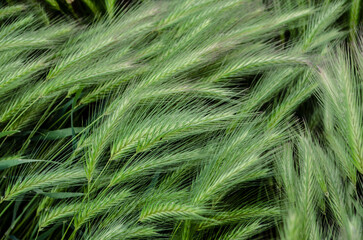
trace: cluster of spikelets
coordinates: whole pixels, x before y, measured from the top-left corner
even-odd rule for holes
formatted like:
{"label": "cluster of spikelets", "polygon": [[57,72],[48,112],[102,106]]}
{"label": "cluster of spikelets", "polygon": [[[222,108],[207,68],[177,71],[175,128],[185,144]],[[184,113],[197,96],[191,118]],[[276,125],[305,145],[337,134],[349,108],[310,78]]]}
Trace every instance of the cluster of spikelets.
{"label": "cluster of spikelets", "polygon": [[37,4],[3,4],[0,9],[0,210],[2,239],[191,239],[346,239],[357,240],[363,238],[363,125],[362,112],[363,50],[358,29],[360,1],[321,1],[199,0],[154,0],[127,7],[115,13],[115,1],[106,1],[112,6],[105,17],[100,16],[90,25],[59,18],[50,20],[46,12]]}

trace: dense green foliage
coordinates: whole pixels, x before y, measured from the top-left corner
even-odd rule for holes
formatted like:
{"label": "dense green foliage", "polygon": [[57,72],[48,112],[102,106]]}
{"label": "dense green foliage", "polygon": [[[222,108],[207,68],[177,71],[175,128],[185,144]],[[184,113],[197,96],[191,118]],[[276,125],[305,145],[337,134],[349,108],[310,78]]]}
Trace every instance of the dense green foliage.
{"label": "dense green foliage", "polygon": [[74,1],[47,0],[43,1],[3,1],[0,7],[0,210],[2,239],[194,239],[363,239],[363,88],[363,42],[359,30],[362,4],[358,1],[331,0],[319,1],[293,0],[270,1],[254,0],[162,0],[140,1],[131,5],[116,1]]}

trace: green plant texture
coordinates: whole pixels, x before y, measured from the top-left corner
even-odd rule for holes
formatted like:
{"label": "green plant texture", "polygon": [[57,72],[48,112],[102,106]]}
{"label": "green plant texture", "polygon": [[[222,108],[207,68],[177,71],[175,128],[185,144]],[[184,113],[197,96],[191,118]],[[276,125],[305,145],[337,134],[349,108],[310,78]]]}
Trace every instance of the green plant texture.
{"label": "green plant texture", "polygon": [[7,0],[0,3],[0,240],[148,239],[205,240],[279,239],[288,240],[336,239],[363,240],[363,36],[361,31],[362,3],[358,0],[149,0],[128,1],[106,0],[33,0],[17,1]]}

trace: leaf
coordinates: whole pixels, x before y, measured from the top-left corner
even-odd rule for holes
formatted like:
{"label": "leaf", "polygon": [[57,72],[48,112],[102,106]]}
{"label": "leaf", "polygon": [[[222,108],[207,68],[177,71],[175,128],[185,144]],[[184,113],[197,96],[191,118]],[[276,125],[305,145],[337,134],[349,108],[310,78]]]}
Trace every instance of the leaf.
{"label": "leaf", "polygon": [[15,133],[19,132],[20,131],[12,130],[14,131],[10,131],[0,132],[0,138],[10,135],[14,134]]}
{"label": "leaf", "polygon": [[8,237],[12,240],[20,240],[18,238],[13,235],[11,235]]}
{"label": "leaf", "polygon": [[39,189],[34,190],[36,193],[41,194],[48,197],[56,199],[60,199],[76,197],[82,196],[84,195],[83,193],[71,192],[45,192]]}
{"label": "leaf", "polygon": [[18,212],[19,207],[21,204],[23,200],[24,196],[24,195],[20,197],[18,201],[16,201],[13,211],[12,221],[12,225],[14,225],[16,222],[17,210]]}
{"label": "leaf", "polygon": [[51,131],[48,132],[43,135],[45,136],[37,136],[32,139],[39,140],[37,139],[46,140],[55,140],[64,138],[72,136],[73,134],[72,130],[74,130],[75,135],[76,134],[80,132],[85,128],[82,127],[77,127],[73,128],[68,128]]}
{"label": "leaf", "polygon": [[47,160],[43,160],[27,159],[9,159],[11,160],[6,160],[0,161],[0,170],[2,170],[18,165],[26,163],[39,162],[45,161]]}
{"label": "leaf", "polygon": [[54,232],[59,226],[59,224],[55,224],[54,226],[45,232],[38,236],[40,237],[36,238],[39,240],[43,240],[47,239],[50,235],[54,233]]}

